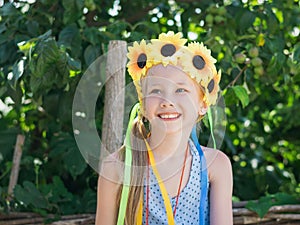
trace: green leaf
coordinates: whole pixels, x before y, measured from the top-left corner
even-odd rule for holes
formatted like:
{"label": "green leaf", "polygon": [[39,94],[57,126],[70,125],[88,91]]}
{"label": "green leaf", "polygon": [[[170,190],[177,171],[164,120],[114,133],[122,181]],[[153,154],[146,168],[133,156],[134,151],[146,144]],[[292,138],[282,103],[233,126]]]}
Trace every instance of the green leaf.
{"label": "green leaf", "polygon": [[36,39],[42,40],[40,41],[45,40],[51,37],[52,33],[52,30],[49,30],[43,34],[37,37],[39,38]]}
{"label": "green leaf", "polygon": [[17,52],[17,47],[14,43],[13,41],[10,41],[0,45],[0,64],[10,63],[16,56]]}
{"label": "green leaf", "polygon": [[238,86],[233,86],[232,88],[235,94],[238,98],[242,104],[243,108],[247,106],[249,103],[249,97],[247,93],[247,91],[243,86],[237,85]]}
{"label": "green leaf", "polygon": [[279,22],[277,18],[273,12],[272,9],[268,9],[270,10],[267,10],[267,20],[268,28],[269,32],[273,34],[276,33],[279,28]]}
{"label": "green leaf", "polygon": [[57,117],[58,109],[59,102],[60,94],[57,90],[56,92],[51,92],[44,96],[43,97],[43,107],[47,113],[54,117]]}
{"label": "green leaf", "polygon": [[285,44],[286,44],[284,39],[280,37],[275,37],[273,38],[266,38],[266,45],[273,54],[278,53],[284,52],[283,51],[284,47],[285,49]]}
{"label": "green leaf", "polygon": [[84,54],[85,63],[88,65],[92,64],[97,58],[98,57],[102,54],[101,53],[98,47],[97,49],[95,46],[90,45],[85,49]]}
{"label": "green leaf", "polygon": [[20,77],[23,75],[24,71],[24,61],[26,60],[22,59],[20,61],[15,63],[13,66],[13,77],[11,81],[13,85],[14,89],[16,86],[16,84]]}
{"label": "green leaf", "polygon": [[86,27],[84,31],[84,35],[85,39],[93,45],[95,45],[100,44],[100,40],[99,35],[100,31],[95,27]]}
{"label": "green leaf", "polygon": [[241,30],[245,30],[252,26],[255,20],[256,16],[254,13],[248,10],[241,10],[240,12],[240,16],[239,16],[237,21],[238,21],[239,26]]}
{"label": "green leaf", "polygon": [[69,75],[68,58],[66,53],[59,49],[57,43],[53,38],[49,38],[38,43],[35,48],[34,52],[34,56],[35,60],[31,60],[29,65],[32,75],[30,78],[30,82],[31,90],[35,93],[33,94],[39,95],[43,93],[47,93],[55,85],[60,88],[65,86],[68,81]]}
{"label": "green leaf", "polygon": [[66,27],[60,32],[58,41],[58,45],[63,46],[71,50],[71,52],[74,57],[78,57],[81,52],[81,39],[78,27],[77,28],[76,24],[73,24]]}
{"label": "green leaf", "polygon": [[33,20],[30,20],[26,22],[26,25],[28,33],[34,37],[35,36],[39,33],[39,24],[38,22]]}
{"label": "green leaf", "polygon": [[299,200],[297,200],[294,196],[284,193],[277,193],[275,194],[261,197],[258,201],[249,201],[246,206],[246,208],[255,212],[259,215],[260,218],[263,218],[268,212],[271,207],[276,205],[293,204],[299,204]]}
{"label": "green leaf", "polygon": [[147,35],[144,34],[146,33],[136,31],[132,31],[130,35],[131,40],[134,41],[145,39],[145,40],[147,39]]}
{"label": "green leaf", "polygon": [[17,185],[14,190],[14,194],[17,200],[23,203],[24,203],[25,206],[31,205],[35,208],[41,208],[45,209],[48,208],[48,204],[46,200],[39,190],[37,189],[33,183],[28,181],[24,181],[23,186]]}
{"label": "green leaf", "polygon": [[9,17],[13,16],[20,15],[20,12],[16,9],[12,3],[7,3],[3,5],[0,9],[0,15],[3,16],[11,16]]}
{"label": "green leaf", "polygon": [[68,55],[67,56],[68,65],[70,69],[70,70],[79,72],[81,69],[81,62],[76,60],[72,58]]}
{"label": "green leaf", "polygon": [[300,44],[298,43],[299,44],[295,45],[293,53],[293,61],[300,62]]}
{"label": "green leaf", "polygon": [[69,24],[75,22],[76,22],[76,20],[80,18],[82,14],[82,10],[84,5],[84,1],[82,0],[63,0],[62,3],[65,9],[64,16],[63,15],[63,20],[64,24]]}
{"label": "green leaf", "polygon": [[[73,178],[74,180],[78,175],[82,174],[85,169],[86,169],[87,165],[82,156],[77,146],[73,146],[69,148],[68,149],[68,150],[64,156],[63,160],[68,171],[69,171]],[[75,140],[74,141],[75,143]]]}
{"label": "green leaf", "polygon": [[97,203],[96,198],[97,200],[97,196],[96,194],[93,190],[89,189],[86,189],[82,197],[81,202],[83,203],[84,207],[84,211],[88,213],[93,213],[95,211]]}
{"label": "green leaf", "polygon": [[278,205],[291,204],[299,204],[300,202],[300,200],[296,198],[296,197],[286,193],[283,193],[279,192],[281,193],[276,193],[274,196],[278,204]]}
{"label": "green leaf", "polygon": [[70,197],[70,194],[64,184],[60,177],[56,176],[54,176],[53,179],[53,184],[57,192],[57,194],[58,192],[60,196],[69,197]]}
{"label": "green leaf", "polygon": [[56,176],[54,176],[52,180],[53,182],[46,185],[44,185],[41,187],[42,191],[47,198],[50,203],[58,203],[63,202],[67,204],[67,203],[71,203],[72,198],[72,194],[68,191],[60,177]]}
{"label": "green leaf", "polygon": [[6,86],[2,86],[1,88],[0,86],[0,98],[6,93],[7,89],[7,87]]}
{"label": "green leaf", "polygon": [[270,62],[267,68],[267,72],[271,75],[278,74],[278,73],[283,67],[286,60],[286,56],[283,53],[279,52],[277,53],[275,53],[272,57]]}
{"label": "green leaf", "polygon": [[121,33],[125,30],[126,30],[127,27],[130,27],[130,24],[126,22],[122,21],[117,21],[117,22],[110,24],[107,28],[107,32],[109,32],[115,34],[117,37],[121,37]]}
{"label": "green leaf", "polygon": [[31,40],[29,40],[29,41],[21,43],[18,44],[19,50],[21,51],[26,55],[30,52],[33,47],[35,46],[36,42],[35,42]]}
{"label": "green leaf", "polygon": [[264,216],[273,205],[272,198],[270,197],[263,197],[258,200],[260,201],[249,201],[246,206],[246,208],[253,211],[257,213],[260,218],[263,218]]}
{"label": "green leaf", "polygon": [[118,38],[117,35],[116,35],[113,33],[105,31],[101,31],[100,33],[99,31],[100,41],[103,43],[107,43],[111,40],[114,40]]}
{"label": "green leaf", "polygon": [[[52,63],[58,60],[60,55],[60,52],[58,46],[56,42],[53,38],[50,38],[46,40],[39,43],[36,47],[36,52],[38,55],[38,64],[43,65],[43,64],[46,65],[50,63]],[[39,74],[42,75],[44,74]],[[42,72],[44,72],[43,70]]]}
{"label": "green leaf", "polygon": [[12,154],[13,150],[16,140],[17,135],[19,132],[19,130],[15,128],[7,128],[9,129],[1,130],[0,131],[0,137],[1,135],[0,141],[0,145],[1,153],[0,153],[4,159],[7,159],[12,157]]}
{"label": "green leaf", "polygon": [[8,88],[7,92],[8,96],[10,96],[14,103],[14,107],[18,108],[19,109],[21,107],[22,103],[23,92],[21,86],[20,87],[20,82],[18,83],[16,83],[15,86],[10,86],[12,85],[7,86]]}
{"label": "green leaf", "polygon": [[66,169],[71,175],[74,179],[84,171],[87,166],[78,148],[75,140],[70,134],[66,133],[61,133],[57,138],[53,139],[51,144],[53,149],[50,154],[49,157],[54,158],[61,157],[62,160]]}
{"label": "green leaf", "polygon": [[1,23],[0,26],[0,33],[1,33],[6,30],[6,27],[5,23]]}
{"label": "green leaf", "polygon": [[34,76],[31,76],[30,79],[30,88],[33,93],[35,93],[39,91],[42,86],[41,87],[42,83],[42,80]]}
{"label": "green leaf", "polygon": [[[132,32],[138,29],[140,33],[146,36],[142,38],[146,39],[147,37],[147,33],[146,34],[145,31],[148,32],[159,33],[160,33],[160,27],[156,24],[151,23],[153,22],[147,21],[141,21],[137,23],[132,27]],[[145,30],[143,29],[147,29]],[[143,31],[144,31],[143,33],[142,31]]]}
{"label": "green leaf", "polygon": [[8,36],[7,32],[5,32],[5,33],[0,35],[0,45],[1,45],[7,42],[9,34]]}

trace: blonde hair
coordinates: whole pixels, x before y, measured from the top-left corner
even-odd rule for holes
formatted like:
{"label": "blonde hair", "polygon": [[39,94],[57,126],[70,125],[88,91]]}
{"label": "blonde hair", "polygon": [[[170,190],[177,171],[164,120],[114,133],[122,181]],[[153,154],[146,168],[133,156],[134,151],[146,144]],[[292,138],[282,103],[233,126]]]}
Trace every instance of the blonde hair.
{"label": "blonde hair", "polygon": [[[125,225],[132,225],[136,224],[136,218],[138,211],[138,209],[140,202],[143,198],[144,181],[145,173],[145,169],[148,163],[148,158],[146,146],[144,140],[147,135],[147,131],[145,126],[141,118],[137,118],[134,122],[132,126],[131,138],[132,156],[131,178],[127,206],[126,205]],[[122,146],[118,153],[120,160],[125,161],[125,153],[126,147]],[[123,185],[120,185],[117,196],[117,203],[120,203]]]}

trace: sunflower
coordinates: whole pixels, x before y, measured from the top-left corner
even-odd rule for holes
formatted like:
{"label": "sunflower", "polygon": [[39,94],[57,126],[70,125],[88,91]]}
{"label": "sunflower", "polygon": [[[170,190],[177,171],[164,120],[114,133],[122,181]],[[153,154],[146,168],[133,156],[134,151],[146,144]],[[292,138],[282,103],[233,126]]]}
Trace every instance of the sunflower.
{"label": "sunflower", "polygon": [[194,43],[189,43],[187,48],[185,50],[185,54],[180,55],[180,60],[185,63],[182,63],[183,70],[187,73],[198,82],[202,82],[206,85],[210,80],[216,72],[216,69],[214,63],[216,63],[216,59],[214,59],[211,55],[211,51],[204,46],[203,43],[193,42]]}
{"label": "sunflower", "polygon": [[165,66],[169,64],[177,65],[177,60],[179,56],[180,51],[178,51],[187,41],[187,39],[182,38],[182,33],[176,33],[175,35],[173,31],[169,31],[168,33],[164,33],[160,34],[158,39],[152,39],[151,42],[151,47],[152,51],[149,55],[150,60],[152,61],[154,65],[161,63]]}
{"label": "sunflower", "polygon": [[205,86],[205,96],[204,98],[205,102],[209,105],[211,105],[215,104],[218,96],[219,87],[219,83],[221,78],[221,70],[219,70],[217,74],[216,72],[212,79],[208,82],[207,86]]}
{"label": "sunflower", "polygon": [[140,80],[140,78],[146,74],[147,68],[151,67],[151,64],[148,59],[149,49],[149,48],[145,40],[143,39],[140,43],[136,42],[134,42],[132,47],[128,47],[128,52],[127,56],[129,60],[128,64],[127,62],[128,71],[134,81],[136,80]]}

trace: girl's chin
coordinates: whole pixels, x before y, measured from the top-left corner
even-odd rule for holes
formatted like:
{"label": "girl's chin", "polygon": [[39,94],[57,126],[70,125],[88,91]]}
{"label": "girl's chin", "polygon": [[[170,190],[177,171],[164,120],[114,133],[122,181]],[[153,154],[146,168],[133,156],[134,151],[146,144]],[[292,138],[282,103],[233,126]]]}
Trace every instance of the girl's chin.
{"label": "girl's chin", "polygon": [[152,131],[156,133],[162,135],[160,136],[165,136],[171,134],[178,134],[182,133],[182,127],[180,124],[179,126],[174,124],[164,124],[161,126],[152,127],[151,131]]}

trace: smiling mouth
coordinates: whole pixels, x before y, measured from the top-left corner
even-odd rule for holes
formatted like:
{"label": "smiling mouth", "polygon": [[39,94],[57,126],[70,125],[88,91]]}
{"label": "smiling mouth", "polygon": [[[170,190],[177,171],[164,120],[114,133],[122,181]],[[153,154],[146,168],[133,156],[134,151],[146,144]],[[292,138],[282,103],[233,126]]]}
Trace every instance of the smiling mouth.
{"label": "smiling mouth", "polygon": [[158,114],[158,117],[164,120],[174,120],[180,117],[182,115],[178,113],[168,113],[166,114]]}

